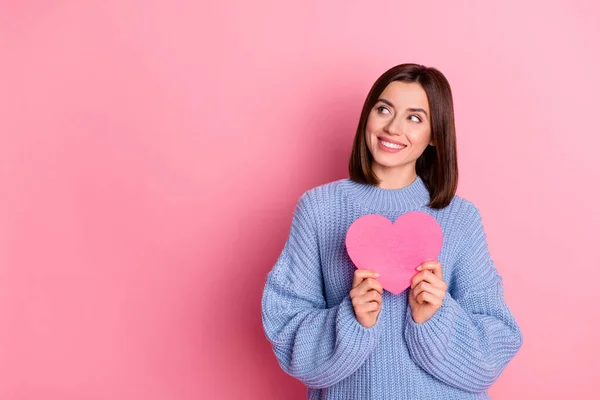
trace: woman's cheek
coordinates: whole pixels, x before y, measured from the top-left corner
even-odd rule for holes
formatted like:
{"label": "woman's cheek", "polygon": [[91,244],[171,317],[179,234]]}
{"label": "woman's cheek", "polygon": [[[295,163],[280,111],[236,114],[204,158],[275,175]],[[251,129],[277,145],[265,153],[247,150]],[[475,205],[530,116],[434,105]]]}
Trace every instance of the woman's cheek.
{"label": "woman's cheek", "polygon": [[413,144],[414,143],[429,142],[429,135],[428,128],[426,127],[418,127],[420,128],[412,129],[407,135]]}

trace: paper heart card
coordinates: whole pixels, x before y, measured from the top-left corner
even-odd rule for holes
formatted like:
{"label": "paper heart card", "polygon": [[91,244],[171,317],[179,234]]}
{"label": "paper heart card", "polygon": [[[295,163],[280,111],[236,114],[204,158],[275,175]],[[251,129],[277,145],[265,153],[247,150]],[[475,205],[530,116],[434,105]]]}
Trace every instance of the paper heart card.
{"label": "paper heart card", "polygon": [[384,289],[394,294],[399,294],[410,286],[411,279],[417,272],[416,267],[426,261],[437,260],[443,244],[443,233],[441,227],[435,218],[424,212],[415,211],[403,214],[393,223],[384,216],[375,214],[366,215],[353,222],[346,233],[346,247],[349,255],[355,266],[359,269],[370,269],[380,274],[378,280],[382,285]]}

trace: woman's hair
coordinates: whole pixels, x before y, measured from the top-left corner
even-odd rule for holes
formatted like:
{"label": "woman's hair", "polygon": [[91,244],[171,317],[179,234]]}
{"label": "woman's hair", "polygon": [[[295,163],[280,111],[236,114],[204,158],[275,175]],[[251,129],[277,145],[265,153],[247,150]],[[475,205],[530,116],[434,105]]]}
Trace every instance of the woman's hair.
{"label": "woman's hair", "polygon": [[373,85],[364,103],[353,144],[349,165],[350,179],[356,182],[377,185],[381,182],[372,169],[373,158],[367,146],[366,137],[366,126],[369,115],[381,94],[390,83],[396,81],[419,83],[427,95],[431,118],[431,136],[434,146],[428,145],[416,163],[416,173],[422,178],[430,193],[429,207],[438,209],[446,207],[450,202],[456,192],[458,181],[458,173],[455,128],[452,94],[449,83],[442,73],[435,68],[414,64],[402,64],[394,67],[385,72]]}

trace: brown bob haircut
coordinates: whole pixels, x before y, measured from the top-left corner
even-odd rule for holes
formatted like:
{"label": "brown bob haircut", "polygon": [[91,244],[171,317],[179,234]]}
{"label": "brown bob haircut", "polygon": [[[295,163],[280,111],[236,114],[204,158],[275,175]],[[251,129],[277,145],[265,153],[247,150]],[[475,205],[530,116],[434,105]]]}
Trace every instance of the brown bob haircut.
{"label": "brown bob haircut", "polygon": [[372,169],[372,163],[373,159],[366,142],[366,126],[369,115],[378,100],[380,95],[391,82],[398,81],[419,83],[427,95],[431,118],[431,135],[433,146],[429,145],[416,162],[416,174],[422,178],[430,194],[429,208],[440,209],[446,207],[455,195],[458,183],[458,174],[455,125],[452,95],[449,83],[442,73],[437,69],[416,64],[408,63],[393,67],[380,76],[370,90],[363,106],[353,144],[349,165],[350,179],[356,182],[377,185],[381,182]]}

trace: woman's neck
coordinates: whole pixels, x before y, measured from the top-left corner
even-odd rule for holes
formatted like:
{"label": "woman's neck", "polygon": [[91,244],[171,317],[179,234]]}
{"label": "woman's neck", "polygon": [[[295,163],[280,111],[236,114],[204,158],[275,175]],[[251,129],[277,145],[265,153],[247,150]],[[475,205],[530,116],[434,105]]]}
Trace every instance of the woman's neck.
{"label": "woman's neck", "polygon": [[416,180],[417,174],[415,168],[407,168],[403,170],[399,170],[398,168],[388,168],[374,165],[373,170],[380,181],[378,187],[382,189],[400,189],[408,186]]}

